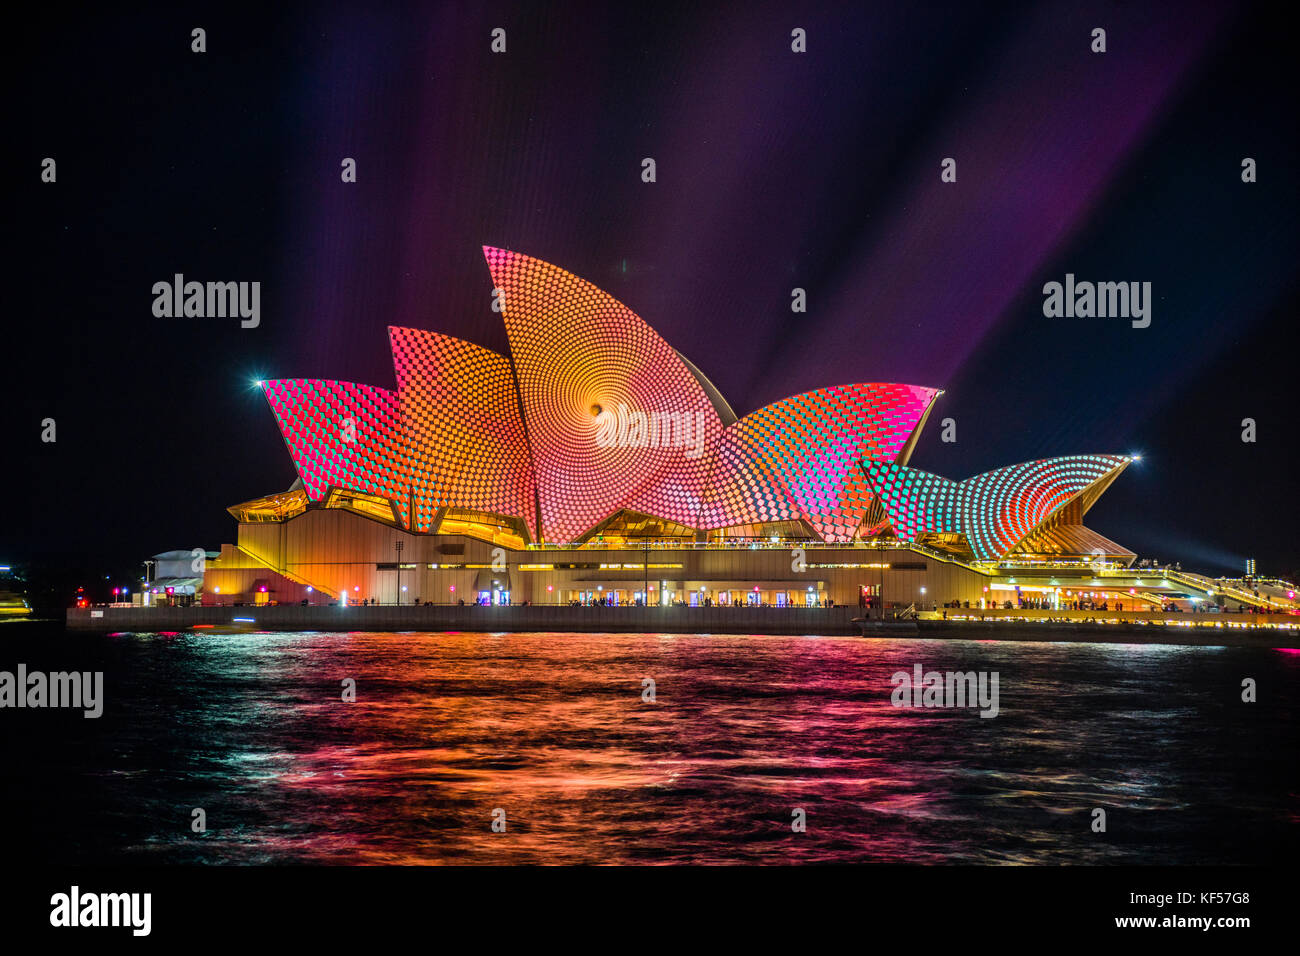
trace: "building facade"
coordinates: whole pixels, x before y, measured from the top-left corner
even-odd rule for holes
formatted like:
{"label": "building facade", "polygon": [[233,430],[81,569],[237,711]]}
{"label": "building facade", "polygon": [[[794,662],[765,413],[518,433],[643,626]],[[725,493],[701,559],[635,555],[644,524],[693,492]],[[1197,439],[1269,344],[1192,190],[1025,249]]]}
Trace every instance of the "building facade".
{"label": "building facade", "polygon": [[940,389],[896,383],[858,383],[820,388],[738,416],[707,378],[630,309],[590,283],[546,262],[501,249],[483,249],[510,343],[508,356],[432,331],[390,327],[395,389],[329,380],[275,380],[260,383],[299,475],[291,490],[231,507],[239,537],[205,568],[203,603],[540,603],[929,606],[1021,602],[1030,587],[1050,601],[1126,571],[1135,555],[1082,524],[1083,515],[1132,459],[1121,455],[1079,455],[1032,461],[954,482],[907,465]]}

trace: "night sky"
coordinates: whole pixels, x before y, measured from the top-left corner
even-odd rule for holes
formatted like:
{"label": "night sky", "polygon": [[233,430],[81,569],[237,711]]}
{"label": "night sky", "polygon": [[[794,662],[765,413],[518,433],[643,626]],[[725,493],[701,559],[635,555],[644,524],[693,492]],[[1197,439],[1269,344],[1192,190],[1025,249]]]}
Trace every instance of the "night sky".
{"label": "night sky", "polygon": [[[550,261],[609,290],[716,383],[739,415],[801,390],[848,382],[893,381],[944,388],[911,464],[956,479],[1035,457],[1106,452],[1142,454],[1088,515],[1087,524],[1141,554],[1219,574],[1257,557],[1261,574],[1296,573],[1297,175],[1293,38],[1266,6],[1063,2],[1034,5],[830,5],[433,4],[379,12],[374,5],[86,13],[44,4],[10,38],[10,300],[4,331],[5,515],[0,524],[0,564],[40,560],[131,569],[152,553],[235,540],[227,505],[288,488],[296,474],[255,378],[335,378],[394,388],[386,325],[422,326],[507,351],[480,246],[497,245]],[[1085,281],[1151,281],[1155,300],[1149,329],[1118,319],[1044,318],[1042,285],[1070,272]],[[152,285],[179,272],[199,281],[261,281],[261,327],[242,330],[237,319],[154,318]],[[340,182],[342,158],[357,159],[358,183]],[[191,53],[191,28],[207,29],[207,53]],[[791,312],[791,288],[807,289],[808,312]],[[1090,52],[1092,28],[1107,29],[1107,53]],[[1258,161],[1258,183],[1241,182],[1242,158]],[[939,181],[943,158],[957,159],[957,183]],[[807,54],[790,51],[792,28],[807,30]],[[505,27],[508,52],[492,54],[490,32]],[[40,182],[44,157],[57,159],[57,183]],[[57,443],[41,443],[43,418],[57,420]],[[641,182],[642,158],[656,159],[657,183]],[[957,443],[939,440],[945,417],[957,421]],[[1257,420],[1257,443],[1240,440],[1245,417]]]}

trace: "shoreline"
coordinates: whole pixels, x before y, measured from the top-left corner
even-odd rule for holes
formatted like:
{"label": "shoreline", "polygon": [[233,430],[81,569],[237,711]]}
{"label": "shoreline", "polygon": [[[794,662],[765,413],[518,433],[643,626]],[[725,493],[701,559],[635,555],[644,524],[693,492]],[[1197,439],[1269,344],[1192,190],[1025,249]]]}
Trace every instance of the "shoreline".
{"label": "shoreline", "polygon": [[[931,622],[921,621],[916,637],[945,640],[982,640],[1066,643],[1239,647],[1274,649],[1300,648],[1300,632],[1295,628],[1166,624],[1135,624],[1010,622]],[[869,630],[863,635],[869,640],[872,636]]]}
{"label": "shoreline", "polygon": [[1300,648],[1300,621],[1293,616],[1257,615],[1241,620],[1186,616],[1186,620],[1056,621],[1002,616],[980,620],[923,619],[896,623],[861,622],[860,608],[753,608],[506,606],[358,606],[352,607],[275,605],[258,607],[114,607],[67,610],[65,628],[68,633],[200,633],[218,634],[293,631],[596,633],[743,634],[747,635],[852,637],[866,640],[894,639],[980,640],[1291,648]]}

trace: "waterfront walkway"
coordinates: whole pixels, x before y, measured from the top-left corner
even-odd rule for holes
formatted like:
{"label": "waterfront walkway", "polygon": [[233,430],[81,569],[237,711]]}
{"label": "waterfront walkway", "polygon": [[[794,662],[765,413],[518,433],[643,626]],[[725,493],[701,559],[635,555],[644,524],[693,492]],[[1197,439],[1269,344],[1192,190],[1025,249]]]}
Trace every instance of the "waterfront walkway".
{"label": "waterfront walkway", "polygon": [[[325,606],[278,605],[255,607],[111,607],[68,609],[66,620],[69,630],[110,632],[349,631],[608,632],[755,634],[860,635],[863,611],[855,606],[799,608],[755,607],[599,607],[522,605],[510,606],[440,605],[426,606]],[[918,636],[1026,639],[1030,632],[1085,635],[1059,639],[1116,640],[1140,639],[1144,643],[1232,643],[1295,646],[1300,617],[1278,614],[1168,614],[1161,612],[1044,611],[949,609],[946,622],[939,611],[922,613],[915,625]],[[900,629],[891,629],[894,636],[903,636]],[[1032,639],[1052,640],[1051,635]]]}

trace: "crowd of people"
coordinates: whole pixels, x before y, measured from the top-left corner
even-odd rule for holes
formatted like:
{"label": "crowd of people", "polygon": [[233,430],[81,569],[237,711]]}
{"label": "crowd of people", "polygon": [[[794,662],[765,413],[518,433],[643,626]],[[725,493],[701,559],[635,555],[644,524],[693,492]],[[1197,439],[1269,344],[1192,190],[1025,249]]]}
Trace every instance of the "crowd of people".
{"label": "crowd of people", "polygon": [[[691,604],[680,598],[675,598],[664,604],[657,604],[654,606],[743,608],[794,607],[836,607],[834,600],[828,597],[801,604],[792,602],[783,604],[766,601],[716,601],[711,597],[700,598],[697,604]],[[568,607],[607,607],[614,606],[637,607],[644,606],[645,602],[639,598],[628,602],[618,603],[608,595],[587,600],[575,599],[568,601]]]}

